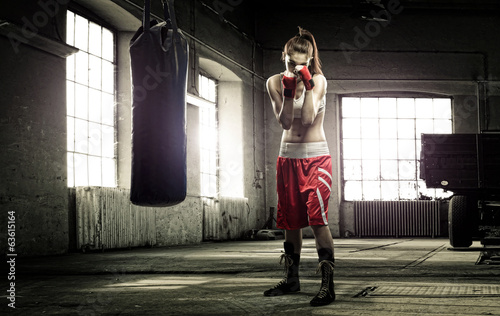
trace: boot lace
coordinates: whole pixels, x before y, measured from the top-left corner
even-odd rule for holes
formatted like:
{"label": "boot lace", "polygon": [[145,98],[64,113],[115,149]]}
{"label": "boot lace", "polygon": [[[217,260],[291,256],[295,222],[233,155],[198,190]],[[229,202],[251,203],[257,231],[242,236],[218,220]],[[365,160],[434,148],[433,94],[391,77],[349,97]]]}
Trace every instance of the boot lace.
{"label": "boot lace", "polygon": [[327,270],[326,273],[322,273],[322,282],[320,290],[316,296],[316,297],[321,299],[327,297],[329,294],[329,288],[330,276],[333,272],[334,268],[334,263],[328,260],[324,260],[320,262],[316,271],[316,274],[319,274],[323,269]]}
{"label": "boot lace", "polygon": [[293,260],[291,256],[285,253],[281,253],[283,254],[280,257],[280,265],[282,265],[284,260],[284,278],[273,287],[273,289],[277,289],[280,288],[286,284],[287,284],[288,280],[288,272],[289,268],[293,265]]}
{"label": "boot lace", "polygon": [[280,257],[280,265],[282,265],[284,260],[284,271],[285,275],[287,274],[289,269],[293,264],[293,260],[291,256],[285,253],[281,253],[283,254]]}

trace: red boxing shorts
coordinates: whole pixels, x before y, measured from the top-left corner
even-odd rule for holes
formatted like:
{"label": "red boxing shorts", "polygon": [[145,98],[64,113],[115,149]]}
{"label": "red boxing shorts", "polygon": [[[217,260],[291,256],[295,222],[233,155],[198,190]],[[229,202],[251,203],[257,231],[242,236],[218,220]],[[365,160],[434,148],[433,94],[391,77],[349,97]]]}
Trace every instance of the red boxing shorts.
{"label": "red boxing shorts", "polygon": [[312,225],[328,225],[328,201],[330,196],[333,178],[332,177],[332,170],[331,157],[328,150],[328,146],[326,142],[316,142],[314,143],[282,143],[279,156],[277,160],[277,186],[278,198],[277,227],[281,229],[292,230],[300,229]]}

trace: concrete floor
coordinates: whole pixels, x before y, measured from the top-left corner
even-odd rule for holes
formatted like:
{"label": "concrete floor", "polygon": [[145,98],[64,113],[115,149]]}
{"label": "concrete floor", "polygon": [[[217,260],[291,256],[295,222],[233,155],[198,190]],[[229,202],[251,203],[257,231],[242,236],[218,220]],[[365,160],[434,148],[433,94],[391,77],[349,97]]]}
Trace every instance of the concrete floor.
{"label": "concrete floor", "polygon": [[276,297],[264,297],[262,293],[282,278],[282,270],[279,261],[283,240],[210,243],[192,246],[111,251],[100,253],[81,253],[39,258],[16,258],[16,310],[7,308],[8,299],[3,301],[1,309],[15,315],[500,315],[500,266],[497,261],[485,261],[481,264],[475,264],[480,255],[479,243],[464,251],[449,250],[448,239],[336,239],[336,285],[337,301],[325,307],[310,307],[309,302],[319,288],[320,276],[315,274],[317,258],[313,239],[305,239],[301,262],[301,275],[302,291],[298,294]]}

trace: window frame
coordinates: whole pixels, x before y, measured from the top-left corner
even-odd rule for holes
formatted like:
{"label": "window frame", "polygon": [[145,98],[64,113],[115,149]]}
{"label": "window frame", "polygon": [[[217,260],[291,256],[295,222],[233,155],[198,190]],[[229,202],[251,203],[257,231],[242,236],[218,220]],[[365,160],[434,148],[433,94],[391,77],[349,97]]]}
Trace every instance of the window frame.
{"label": "window frame", "polygon": [[[198,90],[199,96],[207,106],[199,106],[199,124],[200,142],[199,146],[200,160],[200,196],[208,198],[213,198],[217,199],[219,195],[219,171],[220,167],[219,156],[219,131],[218,104],[217,100],[218,96],[218,88],[217,90],[218,81],[200,69],[198,76]],[[203,150],[207,151],[206,148],[202,148],[202,141],[201,137],[202,127],[202,111],[207,108],[209,103],[212,106],[215,126],[209,126],[215,129],[216,139],[214,140],[215,144],[215,150],[209,148],[208,150],[213,156],[215,167],[215,173],[206,172],[203,168]],[[202,77],[206,78],[214,83],[214,91],[213,100],[209,99],[202,95],[203,93],[201,85]],[[203,180],[205,175],[215,178],[215,185],[214,192],[211,192],[209,188],[205,191]],[[207,190],[209,194],[206,194]]]}
{"label": "window frame", "polygon": [[[117,45],[118,35],[116,28],[111,25],[88,9],[76,3],[72,3],[66,11],[80,16],[88,21],[108,30],[113,36],[112,52],[113,56],[112,60],[104,58],[101,54],[100,60],[105,60],[111,62],[113,74],[112,100],[113,104],[112,125],[103,123],[102,117],[100,123],[96,123],[88,117],[84,120],[87,126],[91,123],[100,125],[101,143],[101,152],[98,156],[87,152],[82,154],[87,156],[87,186],[96,186],[90,183],[90,176],[89,157],[99,157],[101,160],[101,183],[99,187],[118,187],[118,147],[117,149],[118,131],[117,105],[118,73],[117,75],[118,66],[118,49]],[[103,127],[110,127],[113,131],[113,155],[109,157],[104,156],[102,152],[102,143]],[[103,160],[105,158],[113,161],[114,175],[113,184],[105,185],[103,175]],[[102,85],[97,89],[91,86],[90,80],[87,80],[86,88],[96,90],[102,93],[107,93],[111,94],[111,92],[106,92]],[[77,185],[75,167],[73,165],[73,181],[72,186],[68,181],[68,188],[73,188],[81,185]],[[69,165],[69,155],[78,153],[74,147],[72,151],[66,150]],[[75,84],[77,83],[75,69],[75,77],[71,80],[66,77],[65,82],[71,81]],[[64,41],[67,42],[67,34],[68,26],[66,23]],[[76,143],[75,127],[73,130],[74,136],[73,138]],[[92,55],[90,51],[90,46],[85,53]],[[71,117],[67,112],[66,116],[67,120]],[[68,86],[66,84],[66,94],[68,90]],[[72,117],[76,120],[76,113]],[[90,98],[87,103],[90,107]],[[68,126],[65,131],[69,132]],[[66,167],[69,173],[69,166]],[[74,39],[77,37],[75,33]],[[101,72],[102,75],[102,67]],[[102,116],[102,108],[101,113]]]}
{"label": "window frame", "polygon": [[[358,159],[344,159],[344,134],[343,99],[346,98],[410,98],[417,99],[421,98],[444,99],[449,99],[451,115],[450,119],[451,123],[451,133],[454,133],[455,126],[453,117],[454,109],[454,100],[452,96],[439,94],[411,92],[383,92],[379,93],[362,93],[344,94],[338,95],[338,118],[339,126],[338,130],[339,134],[339,172],[341,189],[340,196],[341,200],[349,202],[358,201],[391,201],[383,198],[381,191],[379,199],[366,199],[362,193],[362,199],[351,199],[347,200],[345,196],[345,188],[348,180],[345,180],[345,160],[363,160],[362,158]],[[414,181],[417,186],[419,182],[419,159],[420,153],[415,151],[415,158],[411,159],[417,164],[415,167],[416,178],[408,181]],[[411,200],[419,200],[428,198],[428,196],[421,194],[417,187],[416,191],[417,197],[413,199],[406,199],[401,197],[400,188],[398,191],[398,199],[391,199],[396,201]],[[382,172],[380,168],[378,171],[378,179],[373,181],[377,181],[380,188],[383,180],[381,174]],[[436,196],[437,192],[434,192],[434,196],[429,198],[437,200],[444,199],[447,197]],[[419,135],[415,133],[414,138],[416,151],[419,139]],[[399,187],[400,182],[404,182],[399,175],[399,167],[398,167],[397,182]],[[363,173],[361,173],[361,183],[369,180],[363,179]],[[378,160],[380,167],[380,162],[386,159],[382,159],[379,154]],[[400,159],[399,156],[395,160],[399,161],[407,159]],[[361,133],[358,140],[363,140]],[[380,113],[376,119],[380,120]],[[401,138],[398,137],[394,139],[397,141]],[[381,139],[379,133],[377,140]],[[434,188],[434,191],[441,191]],[[362,119],[361,115],[358,119]],[[432,120],[437,119],[433,117]],[[417,118],[413,118],[415,121]]]}

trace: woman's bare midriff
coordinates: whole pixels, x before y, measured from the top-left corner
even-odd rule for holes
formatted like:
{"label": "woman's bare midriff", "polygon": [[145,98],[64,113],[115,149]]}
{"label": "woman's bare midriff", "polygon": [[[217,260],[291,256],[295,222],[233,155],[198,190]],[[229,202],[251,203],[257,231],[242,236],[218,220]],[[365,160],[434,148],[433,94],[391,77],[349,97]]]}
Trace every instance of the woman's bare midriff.
{"label": "woman's bare midriff", "polygon": [[291,128],[283,131],[282,142],[295,143],[300,143],[319,142],[326,141],[323,126],[324,112],[318,114],[313,124],[307,127],[303,125],[301,119],[294,119]]}

